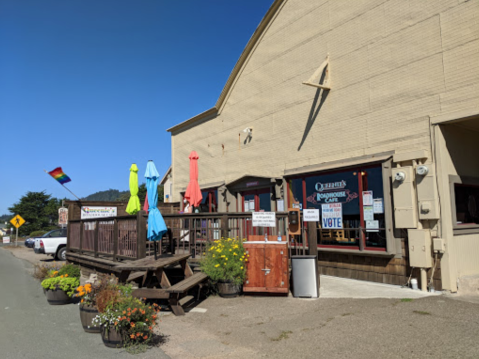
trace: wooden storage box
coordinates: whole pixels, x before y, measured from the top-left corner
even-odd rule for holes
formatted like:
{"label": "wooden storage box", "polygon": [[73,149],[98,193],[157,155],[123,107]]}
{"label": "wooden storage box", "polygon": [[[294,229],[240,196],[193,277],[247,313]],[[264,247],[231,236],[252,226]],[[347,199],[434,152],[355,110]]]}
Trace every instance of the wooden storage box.
{"label": "wooden storage box", "polygon": [[[287,241],[277,242],[277,236],[268,236],[268,242],[261,241],[252,241],[244,242],[244,247],[249,256],[246,265],[247,272],[245,282],[243,286],[243,292],[250,292],[289,293],[288,247]],[[258,238],[265,239],[261,236],[249,236]]]}

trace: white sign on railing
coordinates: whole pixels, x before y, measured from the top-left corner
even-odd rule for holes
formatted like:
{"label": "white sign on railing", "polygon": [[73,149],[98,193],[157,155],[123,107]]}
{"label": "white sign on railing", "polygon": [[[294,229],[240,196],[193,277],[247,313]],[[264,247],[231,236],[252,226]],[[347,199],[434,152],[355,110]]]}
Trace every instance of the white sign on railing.
{"label": "white sign on railing", "polygon": [[97,218],[102,217],[116,217],[117,215],[117,207],[104,207],[86,206],[82,206],[81,209],[81,219]]}
{"label": "white sign on railing", "polygon": [[319,209],[304,209],[303,212],[303,221],[306,222],[319,222]]}
{"label": "white sign on railing", "polygon": [[252,216],[253,227],[276,227],[276,221],[275,212],[254,212],[253,211]]}

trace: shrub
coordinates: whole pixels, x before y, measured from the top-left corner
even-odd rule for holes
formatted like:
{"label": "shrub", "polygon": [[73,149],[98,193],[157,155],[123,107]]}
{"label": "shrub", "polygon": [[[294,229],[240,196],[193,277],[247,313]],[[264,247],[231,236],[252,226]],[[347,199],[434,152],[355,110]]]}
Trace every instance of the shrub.
{"label": "shrub", "polygon": [[76,288],[78,287],[80,283],[78,278],[72,277],[67,276],[69,275],[62,275],[51,278],[47,278],[41,282],[42,287],[48,290],[53,290],[60,289],[66,292],[68,296],[72,296],[75,292]]}
{"label": "shrub", "polygon": [[213,281],[217,281],[221,280],[228,281],[230,280],[239,285],[243,283],[246,276],[246,272],[245,263],[248,257],[245,252],[242,241],[238,239],[234,239],[230,238],[226,239],[222,238],[207,245],[205,256],[200,262],[200,269]]}
{"label": "shrub", "polygon": [[51,278],[50,273],[53,271],[59,271],[59,270],[64,264],[53,262],[53,264],[45,263],[38,263],[34,264],[33,274],[32,274],[35,279],[42,281],[50,276]]}
{"label": "shrub", "polygon": [[60,277],[62,275],[68,274],[69,278],[70,277],[80,278],[80,267],[72,264],[67,264],[63,266],[60,268],[59,273]]}

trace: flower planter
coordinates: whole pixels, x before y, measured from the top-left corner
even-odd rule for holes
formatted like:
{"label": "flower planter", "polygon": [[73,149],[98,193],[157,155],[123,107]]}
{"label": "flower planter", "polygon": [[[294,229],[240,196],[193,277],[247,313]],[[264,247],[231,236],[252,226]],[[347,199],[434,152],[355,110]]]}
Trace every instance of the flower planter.
{"label": "flower planter", "polygon": [[101,328],[92,323],[92,321],[99,313],[97,308],[92,306],[84,305],[80,305],[80,317],[83,328],[85,332],[90,333],[99,333],[101,332]]}
{"label": "flower planter", "polygon": [[101,329],[101,334],[102,340],[105,346],[112,348],[120,348],[124,346],[124,338],[121,332],[120,332],[115,329],[111,328],[107,330],[106,328],[102,326]]}
{"label": "flower planter", "polygon": [[217,282],[217,287],[219,295],[224,298],[232,298],[237,297],[240,292],[241,292],[241,286],[239,285],[234,284],[233,281],[221,281],[221,280]]}
{"label": "flower planter", "polygon": [[67,294],[66,292],[60,289],[55,289],[57,290],[46,290],[46,294],[47,300],[50,305],[60,305],[69,304],[71,300],[71,299]]}

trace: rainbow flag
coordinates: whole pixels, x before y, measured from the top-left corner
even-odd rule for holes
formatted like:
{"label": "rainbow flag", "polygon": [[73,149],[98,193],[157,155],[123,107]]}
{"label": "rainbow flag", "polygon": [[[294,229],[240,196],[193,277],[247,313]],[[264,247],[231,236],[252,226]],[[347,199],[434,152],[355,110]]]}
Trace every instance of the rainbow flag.
{"label": "rainbow flag", "polygon": [[48,173],[62,185],[71,181],[71,180],[63,171],[61,167],[57,167],[57,168],[49,172]]}

